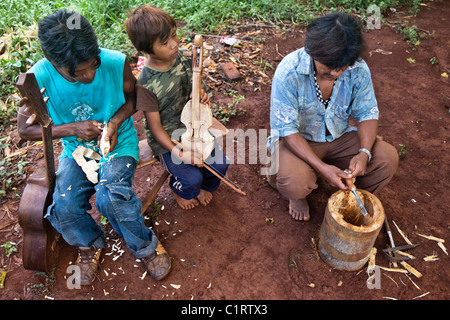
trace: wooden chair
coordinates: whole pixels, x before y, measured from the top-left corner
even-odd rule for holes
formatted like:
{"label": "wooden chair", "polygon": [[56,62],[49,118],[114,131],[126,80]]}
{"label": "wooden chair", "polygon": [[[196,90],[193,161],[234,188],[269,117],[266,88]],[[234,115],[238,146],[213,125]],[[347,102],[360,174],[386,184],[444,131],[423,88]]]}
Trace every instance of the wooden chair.
{"label": "wooden chair", "polygon": [[[158,179],[155,185],[149,191],[145,196],[141,198],[142,205],[142,209],[141,213],[144,214],[155,198],[165,181],[169,175],[169,171],[165,170]],[[153,157],[152,152],[146,140],[141,140],[139,143],[139,147],[140,153],[139,151],[140,160],[136,168],[139,169],[147,166],[152,165],[159,163],[157,159]]]}

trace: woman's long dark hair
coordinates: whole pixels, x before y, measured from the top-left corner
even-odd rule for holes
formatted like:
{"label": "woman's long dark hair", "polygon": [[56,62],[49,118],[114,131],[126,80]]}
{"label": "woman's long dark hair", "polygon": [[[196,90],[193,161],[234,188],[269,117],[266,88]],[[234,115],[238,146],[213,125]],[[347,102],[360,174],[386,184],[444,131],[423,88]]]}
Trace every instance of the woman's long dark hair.
{"label": "woman's long dark hair", "polygon": [[95,57],[97,63],[98,68],[101,62],[99,54],[98,40],[92,27],[86,18],[76,12],[63,9],[57,11],[53,14],[47,16],[38,23],[38,35],[44,55],[49,60],[58,67],[63,67],[68,68],[70,76],[74,77],[75,69],[80,62],[85,62]]}
{"label": "woman's long dark hair", "polygon": [[361,26],[358,20],[351,15],[338,12],[314,19],[307,27],[305,46],[306,52],[315,60],[323,64],[332,69],[340,68],[348,65],[350,66],[360,59],[365,47],[364,41],[362,35]]}

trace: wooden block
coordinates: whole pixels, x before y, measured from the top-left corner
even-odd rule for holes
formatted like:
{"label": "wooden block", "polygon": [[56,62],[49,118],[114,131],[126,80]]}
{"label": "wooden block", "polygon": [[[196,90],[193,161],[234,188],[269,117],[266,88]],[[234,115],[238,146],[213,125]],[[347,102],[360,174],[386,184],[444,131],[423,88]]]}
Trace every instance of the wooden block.
{"label": "wooden block", "polygon": [[222,69],[225,74],[226,77],[230,80],[235,80],[240,78],[241,76],[239,72],[232,62],[228,62],[222,65]]}

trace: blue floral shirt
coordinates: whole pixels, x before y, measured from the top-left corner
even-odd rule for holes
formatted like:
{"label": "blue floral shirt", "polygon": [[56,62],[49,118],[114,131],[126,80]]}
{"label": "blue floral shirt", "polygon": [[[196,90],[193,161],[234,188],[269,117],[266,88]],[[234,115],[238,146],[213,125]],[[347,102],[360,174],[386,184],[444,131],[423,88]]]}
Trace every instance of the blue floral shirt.
{"label": "blue floral shirt", "polygon": [[[358,123],[367,120],[378,119],[379,112],[369,69],[366,63],[362,60],[347,68],[336,80],[327,109],[317,98],[314,82],[314,71],[313,60],[303,48],[289,54],[282,60],[275,73],[272,85],[270,117],[271,133],[268,142],[268,149],[273,152],[275,143],[278,139],[298,132],[308,141],[320,142],[331,141],[340,137],[345,133],[357,130],[349,125],[349,120],[351,115]],[[326,137],[326,127],[330,134]]]}

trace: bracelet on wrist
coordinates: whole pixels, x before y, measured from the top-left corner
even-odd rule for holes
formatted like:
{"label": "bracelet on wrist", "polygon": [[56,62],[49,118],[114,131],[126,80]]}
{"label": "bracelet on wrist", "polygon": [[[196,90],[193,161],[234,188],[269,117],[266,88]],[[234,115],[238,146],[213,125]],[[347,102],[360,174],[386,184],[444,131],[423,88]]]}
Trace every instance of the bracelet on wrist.
{"label": "bracelet on wrist", "polygon": [[369,163],[372,157],[371,153],[368,149],[364,148],[359,149],[359,152],[364,152],[368,157],[368,161]]}

